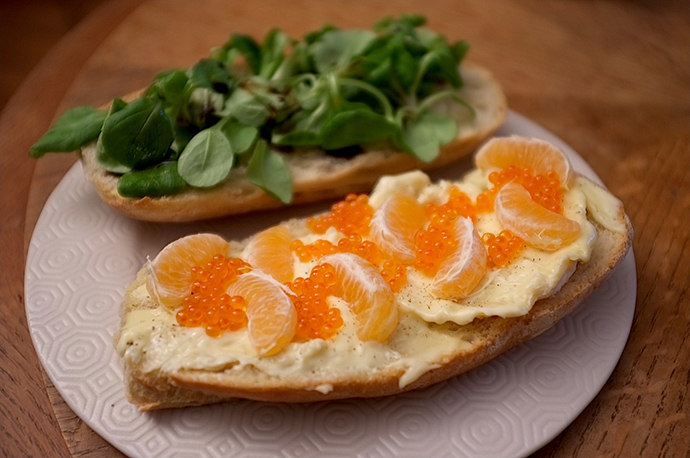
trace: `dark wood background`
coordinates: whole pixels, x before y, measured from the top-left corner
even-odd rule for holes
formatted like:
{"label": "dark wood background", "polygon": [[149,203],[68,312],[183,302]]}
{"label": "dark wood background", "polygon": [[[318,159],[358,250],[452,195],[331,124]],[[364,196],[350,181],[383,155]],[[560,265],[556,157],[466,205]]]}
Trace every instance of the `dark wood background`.
{"label": "dark wood background", "polygon": [[0,111],[5,106],[11,96],[32,69],[51,49],[60,39],[80,22],[92,11],[98,8],[105,0],[1,0],[0,5]]}
{"label": "dark wood background", "polygon": [[190,64],[234,30],[262,36],[274,24],[297,36],[328,21],[344,25],[367,26],[381,15],[406,11],[425,11],[433,26],[453,38],[468,38],[473,44],[470,58],[492,69],[505,88],[510,106],[560,136],[586,159],[613,192],[623,200],[636,232],[634,246],[638,279],[638,298],[631,336],[619,363],[599,395],[564,432],[534,455],[538,457],[690,456],[690,403],[687,390],[690,383],[690,229],[690,1],[559,0],[497,0],[301,1],[267,0],[259,2],[219,1],[199,3],[180,0],[56,1],[0,1],[0,101],[2,108],[0,123],[0,455],[12,457],[35,456],[119,456],[117,452],[76,417],[44,377],[28,333],[23,302],[23,276],[26,247],[45,199],[75,159],[67,154],[34,161],[27,159],[28,148],[45,130],[57,114],[78,103],[100,104],[143,85],[161,68]]}

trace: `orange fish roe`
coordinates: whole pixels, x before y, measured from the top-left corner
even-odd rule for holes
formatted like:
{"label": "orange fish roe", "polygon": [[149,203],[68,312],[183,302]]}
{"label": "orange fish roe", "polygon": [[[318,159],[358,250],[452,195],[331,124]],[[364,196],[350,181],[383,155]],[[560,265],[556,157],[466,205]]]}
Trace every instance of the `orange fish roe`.
{"label": "orange fish roe", "polygon": [[530,168],[519,168],[515,166],[510,166],[498,172],[494,171],[489,174],[489,180],[494,186],[478,195],[476,201],[476,208],[477,212],[486,212],[493,211],[493,203],[496,196],[501,187],[509,182],[515,182],[521,184],[530,194],[534,201],[551,211],[559,214],[563,214],[563,210],[562,203],[563,195],[560,181],[557,174],[553,171],[549,171],[546,175],[540,174],[535,176],[533,172]]}
{"label": "orange fish roe", "polygon": [[240,296],[229,296],[226,292],[228,285],[235,281],[238,275],[248,272],[252,268],[247,263],[237,258],[228,259],[221,255],[217,255],[205,266],[195,266],[191,268],[193,283],[191,293],[184,298],[182,307],[176,314],[178,324],[187,327],[205,327],[208,335],[216,338],[226,330],[237,330],[245,326],[247,322],[246,312],[246,301]]}
{"label": "orange fish roe", "polygon": [[417,232],[415,237],[416,257],[414,267],[430,276],[435,275],[441,263],[450,254],[457,244],[452,235],[451,230],[457,217],[468,217],[476,221],[476,212],[469,197],[455,186],[450,186],[449,191],[449,198],[447,202],[441,205],[430,203],[425,204],[425,210],[429,218],[429,223],[428,227]]}
{"label": "orange fish roe", "polygon": [[482,239],[487,248],[488,256],[488,263],[489,267],[501,267],[507,264],[514,259],[517,255],[524,247],[524,241],[508,230],[502,230],[497,237],[490,233],[483,234]]}
{"label": "orange fish roe", "polygon": [[382,259],[382,254],[379,248],[374,242],[362,239],[361,235],[355,234],[348,237],[340,239],[337,245],[327,240],[323,239],[318,240],[311,244],[306,245],[300,240],[295,240],[291,243],[291,247],[302,262],[308,262],[330,254],[345,252],[356,254],[376,265],[380,263]]}
{"label": "orange fish roe", "polygon": [[399,291],[407,282],[407,270],[405,265],[396,262],[389,259],[383,262],[381,271],[381,275],[384,279],[390,285],[391,289],[394,293]]}
{"label": "orange fish roe", "polygon": [[424,205],[425,211],[430,220],[430,224],[444,229],[448,229],[453,226],[453,223],[457,217],[470,217],[474,223],[476,220],[476,212],[471,200],[465,193],[461,191],[455,186],[449,187],[449,198],[443,205],[437,205],[430,202]]}
{"label": "orange fish roe", "polygon": [[365,259],[374,265],[378,265],[383,259],[383,255],[377,244],[371,241],[366,240],[362,240],[361,236],[357,235],[354,235],[347,238],[339,239],[337,247],[339,252],[347,252],[355,254]]}
{"label": "orange fish roe", "polygon": [[449,229],[443,229],[435,225],[430,225],[425,229],[418,231],[415,237],[416,256],[414,266],[418,270],[429,276],[434,276],[437,272],[442,261],[446,259],[455,248],[457,244]]}
{"label": "orange fish roe", "polygon": [[290,247],[294,251],[301,262],[308,262],[318,258],[327,254],[331,254],[337,252],[337,247],[329,241],[324,239],[318,240],[311,244],[306,245],[301,240],[297,239],[292,241]]}
{"label": "orange fish roe", "polygon": [[330,212],[326,214],[308,218],[307,223],[309,229],[318,234],[324,234],[330,227],[334,227],[340,232],[348,236],[356,234],[363,235],[367,235],[369,231],[369,225],[374,213],[373,209],[368,202],[368,196],[364,194],[359,195],[351,194],[344,200],[333,205]]}
{"label": "orange fish roe", "polygon": [[493,204],[497,193],[500,188],[495,186],[479,194],[476,199],[475,210],[476,208],[477,213],[482,213],[489,212],[493,211]]}
{"label": "orange fish roe", "polygon": [[344,324],[339,309],[329,306],[327,299],[333,292],[333,288],[337,280],[335,269],[332,265],[325,263],[314,267],[308,278],[298,277],[286,284],[295,294],[291,298],[297,312],[298,320],[296,338],[307,340],[316,338],[329,339],[333,337]]}
{"label": "orange fish roe", "polygon": [[395,292],[399,291],[407,282],[407,272],[405,266],[390,259],[385,256],[374,242],[367,240],[363,240],[360,235],[356,234],[340,239],[336,245],[325,239],[318,240],[311,244],[306,245],[300,240],[295,240],[291,243],[291,247],[296,253],[301,262],[307,262],[315,260],[330,254],[341,253],[345,252],[355,254],[365,259],[375,266],[383,264],[381,268],[381,274],[390,285],[392,290]]}

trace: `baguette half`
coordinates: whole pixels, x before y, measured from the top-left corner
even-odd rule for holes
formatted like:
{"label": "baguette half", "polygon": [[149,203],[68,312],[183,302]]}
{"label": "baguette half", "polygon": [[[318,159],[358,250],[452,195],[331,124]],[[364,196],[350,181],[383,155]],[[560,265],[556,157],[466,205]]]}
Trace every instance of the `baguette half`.
{"label": "baguette half", "polygon": [[[251,364],[235,363],[220,367],[166,370],[160,366],[152,370],[143,360],[122,357],[127,398],[142,410],[190,406],[220,402],[235,398],[283,402],[306,402],[358,397],[379,397],[425,387],[466,372],[487,362],[509,349],[541,334],[570,313],[605,281],[623,259],[631,246],[633,234],[632,226],[621,205],[615,206],[603,218],[587,204],[587,219],[597,231],[590,258],[573,266],[572,274],[547,297],[537,301],[525,315],[508,317],[479,317],[466,324],[448,322],[441,324],[431,323],[405,312],[398,327],[384,347],[403,353],[412,361],[426,361],[426,350],[447,341],[455,342],[457,347],[444,352],[442,356],[418,367],[418,373],[410,375],[404,367],[384,361],[363,371],[341,373],[337,370],[315,374],[308,370],[287,371],[284,375],[268,374]],[[149,271],[144,267],[127,291],[122,310],[123,330],[132,315],[142,311],[154,311],[162,307],[144,292]],[[127,334],[122,331],[114,337],[120,357],[133,345],[136,334]],[[293,235],[298,236],[306,231],[305,220],[292,220],[286,223]],[[618,203],[607,191],[583,177],[578,177],[593,194],[606,195]],[[248,240],[233,246],[233,253],[240,253]],[[145,329],[157,323],[138,323]],[[412,349],[407,341],[416,340]]]}
{"label": "baguette half", "polygon": [[[507,115],[507,102],[501,86],[489,71],[477,65],[464,63],[460,69],[464,84],[458,93],[475,111],[474,116],[465,108],[456,103],[443,103],[435,108],[455,117],[459,126],[456,138],[442,148],[439,157],[431,163],[424,163],[406,153],[384,149],[367,151],[352,158],[342,158],[329,156],[320,151],[305,151],[283,154],[293,177],[293,205],[340,197],[352,192],[368,192],[381,175],[398,173],[418,168],[428,170],[442,166],[467,156],[502,125]],[[234,168],[223,182],[209,189],[190,187],[175,196],[131,198],[121,196],[117,191],[118,175],[110,173],[101,167],[97,161],[95,144],[89,144],[80,151],[85,176],[105,203],[127,216],[141,220],[159,222],[181,222],[201,220],[278,207],[284,205],[247,180],[245,176],[245,167]]]}

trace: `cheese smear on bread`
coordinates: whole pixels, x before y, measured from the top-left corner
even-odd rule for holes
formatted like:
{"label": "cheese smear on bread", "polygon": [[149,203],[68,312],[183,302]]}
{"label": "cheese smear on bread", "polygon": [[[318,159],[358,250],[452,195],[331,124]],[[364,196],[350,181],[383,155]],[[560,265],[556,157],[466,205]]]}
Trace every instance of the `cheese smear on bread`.
{"label": "cheese smear on bread", "polygon": [[[329,298],[330,305],[339,308],[346,324],[331,340],[314,339],[304,342],[292,342],[276,355],[260,357],[251,344],[246,330],[227,331],[219,337],[209,337],[203,328],[183,327],[177,324],[174,311],[157,305],[149,295],[144,283],[134,290],[132,301],[137,306],[126,315],[117,345],[118,354],[143,373],[200,370],[212,372],[239,371],[250,366],[270,376],[317,380],[312,389],[326,394],[333,388],[328,382],[387,369],[400,369],[399,387],[405,387],[430,370],[441,366],[448,355],[473,349],[472,322],[477,318],[492,316],[508,318],[527,314],[538,299],[552,295],[569,278],[578,263],[589,260],[597,231],[587,218],[588,211],[594,220],[613,231],[625,231],[616,224],[620,201],[587,180],[578,178],[564,194],[564,216],[580,223],[580,236],[571,244],[551,253],[527,247],[505,267],[491,271],[467,298],[457,301],[436,299],[426,291],[432,280],[413,268],[408,268],[408,284],[395,294],[401,312],[398,326],[386,343],[357,339],[353,314],[341,299]],[[447,199],[450,186],[455,185],[473,199],[488,187],[486,172],[474,171],[459,182],[442,181],[433,185],[422,171],[382,178],[368,201],[376,208],[390,195],[401,192],[416,198],[422,204],[427,202],[442,203]],[[484,213],[477,216],[476,227],[480,235],[486,232],[497,233],[502,229],[493,213]],[[323,236],[310,233],[291,234],[306,243],[325,238],[335,243],[342,235],[330,228]],[[306,275],[316,263],[301,263],[295,257],[295,276]]]}

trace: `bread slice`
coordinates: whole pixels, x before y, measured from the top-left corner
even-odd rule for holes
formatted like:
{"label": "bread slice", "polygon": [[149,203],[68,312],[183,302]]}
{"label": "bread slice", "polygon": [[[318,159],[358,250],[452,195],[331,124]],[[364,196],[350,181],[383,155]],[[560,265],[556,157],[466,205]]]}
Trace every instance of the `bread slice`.
{"label": "bread slice", "polygon": [[[589,189],[586,218],[596,231],[589,260],[572,265],[572,275],[548,296],[536,302],[526,315],[507,317],[478,317],[466,324],[461,325],[450,322],[439,324],[427,322],[408,312],[403,312],[400,324],[387,343],[381,345],[380,359],[363,370],[344,370],[337,353],[320,350],[317,344],[312,349],[315,360],[313,365],[303,364],[296,369],[284,360],[285,374],[270,374],[249,363],[238,361],[207,368],[202,364],[185,369],[168,370],[162,365],[147,366],[144,356],[141,360],[122,357],[127,398],[142,410],[190,406],[220,402],[235,398],[283,402],[306,402],[358,397],[374,397],[390,395],[431,385],[471,370],[489,361],[509,349],[541,334],[570,313],[602,284],[624,258],[632,243],[633,230],[620,202],[602,188],[583,177],[577,177]],[[149,272],[144,267],[127,291],[122,311],[123,327],[134,314],[143,311],[156,311],[160,306],[144,291]],[[121,357],[134,344],[138,334],[128,334],[121,330],[114,338]],[[306,231],[304,220],[293,220],[286,223],[295,237]],[[389,351],[402,354],[416,368],[411,372],[396,362]],[[328,358],[335,359],[332,371],[319,370],[319,365]],[[240,253],[246,241],[232,246],[234,253]],[[599,209],[588,200],[601,197]],[[138,324],[146,329],[159,324],[155,322]],[[434,353],[434,347],[444,347],[441,355]]]}
{"label": "bread slice", "polygon": [[[458,121],[459,127],[456,138],[443,147],[438,158],[430,163],[424,163],[403,152],[388,150],[372,150],[351,158],[340,158],[326,155],[319,151],[303,151],[284,155],[293,176],[293,203],[298,204],[341,197],[351,192],[368,192],[381,174],[393,174],[418,168],[427,170],[439,167],[467,156],[502,125],[507,115],[507,103],[500,85],[489,71],[477,65],[464,62],[460,70],[464,83],[458,94],[475,110],[474,116],[457,103],[442,103],[436,108],[452,116]],[[126,216],[141,220],[161,222],[179,222],[200,220],[282,206],[282,204],[245,179],[245,167],[234,168],[223,182],[211,189],[189,188],[179,194],[161,197],[125,198],[117,192],[118,176],[103,169],[97,161],[95,144],[89,144],[80,151],[85,175],[103,201]]]}

